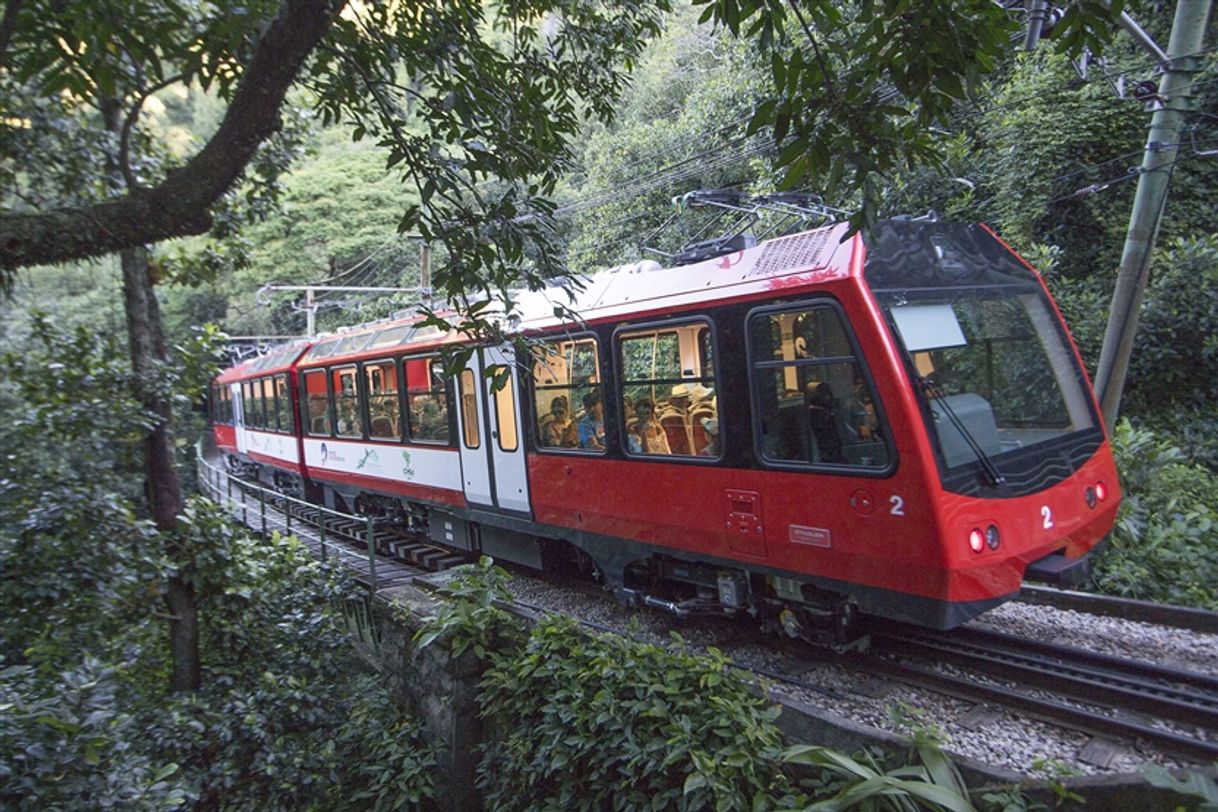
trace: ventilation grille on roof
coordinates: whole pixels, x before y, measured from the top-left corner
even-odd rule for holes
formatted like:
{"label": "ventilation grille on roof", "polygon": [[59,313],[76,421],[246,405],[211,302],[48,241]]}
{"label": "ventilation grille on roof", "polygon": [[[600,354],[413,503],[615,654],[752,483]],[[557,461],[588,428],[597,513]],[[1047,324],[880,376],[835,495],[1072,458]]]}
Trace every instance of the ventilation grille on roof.
{"label": "ventilation grille on roof", "polygon": [[809,232],[767,241],[759,258],[748,276],[767,275],[794,269],[817,267],[819,255],[828,244],[834,229],[826,228]]}

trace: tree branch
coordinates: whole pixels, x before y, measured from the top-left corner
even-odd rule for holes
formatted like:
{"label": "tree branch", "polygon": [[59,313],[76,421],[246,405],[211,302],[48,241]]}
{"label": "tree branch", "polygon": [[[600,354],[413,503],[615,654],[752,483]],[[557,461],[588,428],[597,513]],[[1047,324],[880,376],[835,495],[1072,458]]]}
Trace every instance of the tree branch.
{"label": "tree branch", "polygon": [[280,127],[279,110],[304,61],[316,47],[347,0],[282,0],[277,16],[260,39],[220,127],[198,154],[154,188],[129,191],[124,197],[90,206],[64,209],[37,214],[0,214],[0,270],[7,271],[34,264],[56,263],[93,256],[176,237],[205,233],[211,226],[210,208],[236,181],[262,143]]}
{"label": "tree branch", "polygon": [[163,89],[186,79],[186,74],[177,74],[142,90],[134,101],[123,122],[121,130],[119,154],[119,165],[128,189],[135,190],[141,187],[130,166],[130,139],[133,128],[138,120],[143,105],[149,97]]}

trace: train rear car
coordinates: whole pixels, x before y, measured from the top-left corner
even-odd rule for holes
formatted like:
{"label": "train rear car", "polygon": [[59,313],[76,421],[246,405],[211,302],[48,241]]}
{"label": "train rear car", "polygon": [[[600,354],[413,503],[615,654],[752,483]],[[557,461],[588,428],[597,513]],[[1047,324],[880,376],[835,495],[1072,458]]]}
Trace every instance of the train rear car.
{"label": "train rear car", "polygon": [[295,362],[310,348],[308,342],[298,342],[271,351],[257,358],[244,361],[220,374],[212,383],[213,433],[217,447],[225,457],[229,470],[262,482],[291,495],[301,496],[305,494],[296,385]]}

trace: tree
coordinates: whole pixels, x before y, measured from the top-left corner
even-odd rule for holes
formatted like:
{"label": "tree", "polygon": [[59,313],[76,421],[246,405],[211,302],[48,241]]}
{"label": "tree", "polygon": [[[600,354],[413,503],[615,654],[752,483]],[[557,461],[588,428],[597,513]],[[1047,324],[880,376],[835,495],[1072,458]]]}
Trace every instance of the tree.
{"label": "tree", "polygon": [[[472,2],[409,6],[381,1],[343,12],[343,0],[182,3],[147,0],[105,0],[91,5],[8,0],[0,32],[0,80],[5,102],[0,237],[2,270],[121,250],[128,338],[141,404],[157,418],[143,445],[149,510],[177,567],[168,580],[174,691],[192,691],[200,686],[197,616],[188,551],[179,548],[173,530],[183,502],[174,464],[171,403],[160,381],[166,353],[152,265],[143,244],[210,229],[216,208],[279,125],[280,110],[291,85],[300,78],[328,120],[349,120],[356,139],[375,134],[406,178],[418,185],[425,206],[403,218],[455,245],[449,293],[466,293],[479,273],[506,288],[505,275],[522,264],[526,235],[544,236],[541,225],[521,219],[520,201],[551,190],[564,162],[567,139],[587,113],[606,117],[623,80],[620,70],[658,25],[657,7],[624,3],[589,6],[578,1],[496,6]],[[150,98],[170,87],[196,84],[218,93],[229,105],[219,128],[193,157],[177,166],[141,125],[141,112]],[[492,175],[509,183],[491,197],[474,184]]]}

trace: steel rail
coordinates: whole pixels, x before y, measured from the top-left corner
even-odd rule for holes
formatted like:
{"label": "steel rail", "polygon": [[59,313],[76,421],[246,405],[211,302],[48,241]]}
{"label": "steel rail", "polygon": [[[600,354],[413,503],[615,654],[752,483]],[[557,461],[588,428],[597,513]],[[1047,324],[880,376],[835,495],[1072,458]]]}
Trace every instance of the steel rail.
{"label": "steel rail", "polygon": [[1203,633],[1218,634],[1218,612],[1141,600],[1106,595],[1065,590],[1036,585],[1024,584],[1018,599],[1022,602],[1084,612],[1090,614],[1113,617],[1190,630]]}
{"label": "steel rail", "polygon": [[1145,741],[1164,753],[1195,761],[1207,762],[1218,758],[1218,743],[1185,736],[1148,725],[1107,716],[1098,712],[1028,695],[1017,691],[898,662],[872,655],[855,658],[855,664],[869,672],[883,673],[902,682],[969,701],[989,702],[1016,710],[1029,717],[1089,734]]}
{"label": "steel rail", "polygon": [[1157,680],[1168,683],[1189,685],[1218,695],[1218,676],[1205,673],[1164,666],[1142,661],[1020,637],[986,629],[966,628],[955,630],[951,635],[978,645],[987,645],[1030,653],[1045,657],[1056,658],[1099,669],[1107,669],[1148,680]]}
{"label": "steel rail", "polygon": [[883,646],[884,653],[895,653],[948,662],[1004,680],[1014,681],[1023,686],[1040,688],[1097,705],[1143,713],[1158,718],[1218,730],[1218,693],[1195,686],[1180,687],[1169,675],[1201,676],[1161,669],[1151,677],[1143,675],[1145,664],[1112,657],[1104,668],[1091,665],[1085,652],[1081,662],[1072,661],[1073,650],[1054,647],[1051,655],[1023,652],[1018,639],[993,641],[971,640],[964,636],[949,635],[937,636],[915,632],[907,635],[873,635],[873,643]]}

